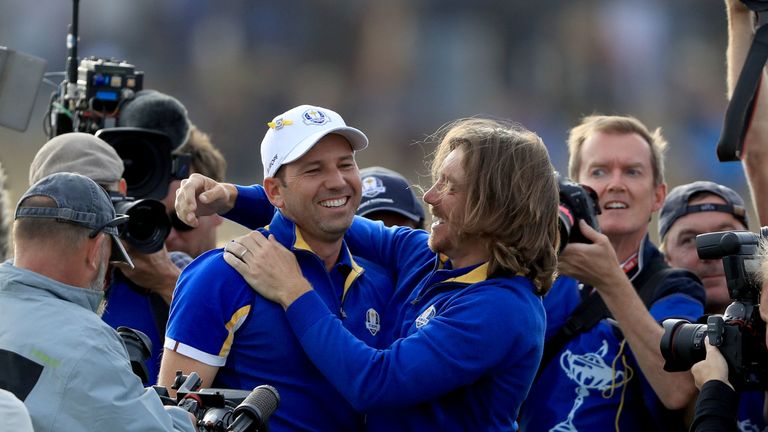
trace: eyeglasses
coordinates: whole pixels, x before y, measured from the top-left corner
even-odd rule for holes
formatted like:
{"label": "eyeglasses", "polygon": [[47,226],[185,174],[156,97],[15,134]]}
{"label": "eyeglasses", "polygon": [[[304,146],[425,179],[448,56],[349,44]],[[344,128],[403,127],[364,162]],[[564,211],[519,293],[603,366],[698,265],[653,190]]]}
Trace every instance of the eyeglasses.
{"label": "eyeglasses", "polygon": [[95,229],[89,234],[89,238],[94,238],[101,232],[105,229],[109,227],[113,227],[127,223],[129,219],[129,215],[121,215],[123,214],[119,215]]}

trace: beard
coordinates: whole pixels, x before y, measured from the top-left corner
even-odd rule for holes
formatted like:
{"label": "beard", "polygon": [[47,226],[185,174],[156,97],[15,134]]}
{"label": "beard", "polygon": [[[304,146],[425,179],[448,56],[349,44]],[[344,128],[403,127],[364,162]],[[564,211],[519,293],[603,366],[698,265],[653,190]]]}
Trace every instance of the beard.
{"label": "beard", "polygon": [[103,292],[105,288],[105,280],[108,263],[107,259],[101,259],[96,275],[89,285],[89,289],[99,292]]}
{"label": "beard", "polygon": [[[103,294],[105,289],[105,284],[106,274],[108,267],[108,258],[111,251],[105,247],[107,253],[103,255],[98,267],[97,274],[88,286],[89,289]],[[106,308],[106,298],[103,298],[96,312],[99,317],[102,316]]]}

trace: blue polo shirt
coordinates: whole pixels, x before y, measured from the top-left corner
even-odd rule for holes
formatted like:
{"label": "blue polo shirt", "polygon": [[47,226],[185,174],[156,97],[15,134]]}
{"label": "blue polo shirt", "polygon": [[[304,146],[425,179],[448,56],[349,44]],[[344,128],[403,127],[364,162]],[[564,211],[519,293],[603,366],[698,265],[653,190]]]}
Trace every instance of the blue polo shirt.
{"label": "blue polo shirt", "polygon": [[[281,396],[280,406],[270,420],[271,430],[353,431],[363,428],[363,419],[311,362],[291,330],[282,307],[258,295],[233,268],[223,260],[223,250],[219,249],[200,256],[182,272],[173,299],[166,335],[165,347],[206,364],[219,367],[213,387],[251,390],[260,384],[269,384],[277,388]],[[384,345],[382,328],[391,317],[384,316],[388,300],[392,297],[393,283],[387,271],[366,260],[351,256],[344,243],[335,267],[328,272],[323,261],[309,248],[294,223],[277,212],[268,228],[279,242],[294,252],[305,278],[309,280],[326,310],[330,310],[356,338],[372,346]]]}

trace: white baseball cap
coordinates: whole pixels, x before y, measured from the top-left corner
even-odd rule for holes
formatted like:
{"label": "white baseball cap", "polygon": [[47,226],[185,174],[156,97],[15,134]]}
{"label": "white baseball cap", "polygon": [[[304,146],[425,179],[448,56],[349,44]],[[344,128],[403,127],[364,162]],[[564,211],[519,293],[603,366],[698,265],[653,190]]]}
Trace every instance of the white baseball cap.
{"label": "white baseball cap", "polygon": [[331,133],[340,135],[348,140],[353,150],[362,150],[368,146],[368,140],[365,134],[358,129],[347,126],[342,117],[337,113],[329,109],[308,105],[301,105],[275,117],[272,122],[268,123],[269,128],[261,144],[261,155],[264,173],[264,178],[273,177],[280,167],[296,160],[309,151],[320,139]]}

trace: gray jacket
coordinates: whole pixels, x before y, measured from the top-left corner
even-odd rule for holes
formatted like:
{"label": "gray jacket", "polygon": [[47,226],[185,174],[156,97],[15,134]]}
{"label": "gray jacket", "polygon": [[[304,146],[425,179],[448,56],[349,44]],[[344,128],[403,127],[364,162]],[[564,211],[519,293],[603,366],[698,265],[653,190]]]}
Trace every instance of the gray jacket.
{"label": "gray jacket", "polygon": [[139,378],[132,373],[126,349],[116,331],[103,322],[95,312],[103,298],[103,293],[66,285],[33,272],[14,267],[9,261],[0,265],[0,387],[9,387],[27,406],[36,432],[55,431],[195,431],[186,411],[176,407],[166,410],[154,390],[143,388]]}

